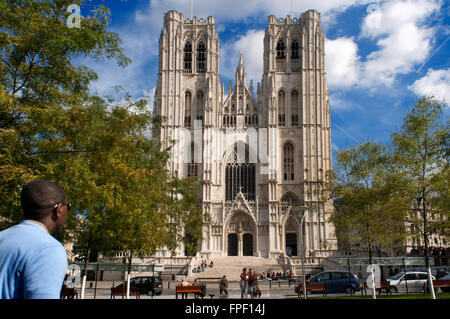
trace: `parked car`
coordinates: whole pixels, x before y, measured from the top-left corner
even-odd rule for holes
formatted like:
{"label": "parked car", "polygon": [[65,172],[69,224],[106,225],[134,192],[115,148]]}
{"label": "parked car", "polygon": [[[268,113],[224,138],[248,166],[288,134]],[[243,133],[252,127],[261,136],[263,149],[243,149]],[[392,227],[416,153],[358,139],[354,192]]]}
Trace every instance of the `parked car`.
{"label": "parked car", "polygon": [[[140,277],[135,277],[131,278],[130,283],[130,287],[136,287],[141,294],[147,294],[149,295],[153,293],[155,295],[161,295],[163,290],[163,287],[161,278],[157,276],[153,277],[154,276],[138,276]],[[123,287],[123,284],[121,284],[116,287]]]}
{"label": "parked car", "polygon": [[[361,289],[359,279],[354,273],[346,271],[332,270],[334,271],[328,271],[322,272],[310,278],[308,282],[315,283],[325,283],[326,293],[341,293],[352,294],[356,291],[358,291]],[[295,292],[299,294],[299,284],[296,284],[295,288]]]}
{"label": "parked car", "polygon": [[[428,276],[426,272],[402,272],[395,274],[392,278],[386,279],[390,282],[391,290],[394,294],[400,291],[423,291],[424,285],[428,279]],[[433,275],[432,278],[434,280],[436,279]]]}
{"label": "parked car", "polygon": [[[449,273],[450,269],[450,267],[448,266],[434,266],[436,267],[431,267],[431,274],[437,279],[439,279]],[[410,272],[427,272],[427,268],[425,267],[412,267],[414,268],[409,268],[405,271]]]}

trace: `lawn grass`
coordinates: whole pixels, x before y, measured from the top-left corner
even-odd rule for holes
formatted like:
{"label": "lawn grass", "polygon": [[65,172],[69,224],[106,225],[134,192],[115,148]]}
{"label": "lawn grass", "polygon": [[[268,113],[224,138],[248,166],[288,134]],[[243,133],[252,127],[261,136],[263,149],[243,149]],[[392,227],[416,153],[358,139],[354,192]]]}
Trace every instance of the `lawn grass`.
{"label": "lawn grass", "polygon": [[[386,294],[381,295],[377,295],[376,299],[431,299],[431,295],[429,293],[427,294],[400,294],[384,295]],[[364,296],[359,295],[354,295],[352,296],[329,297],[316,296],[312,297],[308,296],[309,299],[315,299],[313,300],[320,299],[372,299],[372,295]],[[436,293],[436,299],[450,299],[450,293]],[[295,299],[304,299],[301,297],[299,298],[292,298]]]}

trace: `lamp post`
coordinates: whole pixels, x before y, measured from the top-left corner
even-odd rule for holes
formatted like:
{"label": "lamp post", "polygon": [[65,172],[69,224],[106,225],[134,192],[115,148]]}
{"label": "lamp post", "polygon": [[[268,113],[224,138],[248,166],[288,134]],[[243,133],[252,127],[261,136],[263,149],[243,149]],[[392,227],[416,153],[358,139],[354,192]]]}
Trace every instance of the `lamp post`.
{"label": "lamp post", "polygon": [[305,271],[304,266],[305,252],[303,240],[303,225],[305,213],[306,212],[302,210],[300,213],[300,251],[302,269],[303,291],[304,299],[307,299],[306,284]]}

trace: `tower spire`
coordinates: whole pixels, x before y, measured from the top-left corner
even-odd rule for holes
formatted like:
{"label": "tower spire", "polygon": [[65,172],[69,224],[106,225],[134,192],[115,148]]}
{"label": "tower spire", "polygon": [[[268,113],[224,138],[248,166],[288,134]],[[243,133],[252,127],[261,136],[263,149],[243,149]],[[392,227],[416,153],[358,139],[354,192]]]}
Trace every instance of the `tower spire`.
{"label": "tower spire", "polygon": [[239,63],[236,69],[236,85],[241,79],[242,83],[244,83],[246,82],[246,73],[245,68],[243,62],[243,55],[241,51],[240,54]]}

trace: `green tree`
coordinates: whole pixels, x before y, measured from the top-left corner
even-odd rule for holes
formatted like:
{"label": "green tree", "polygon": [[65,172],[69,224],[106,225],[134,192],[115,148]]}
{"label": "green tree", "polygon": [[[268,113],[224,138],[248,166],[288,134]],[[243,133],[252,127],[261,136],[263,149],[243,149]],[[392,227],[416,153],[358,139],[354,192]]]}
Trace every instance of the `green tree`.
{"label": "green tree", "polygon": [[84,14],[80,28],[67,28],[66,21],[70,13],[66,12],[67,6],[74,3],[82,6],[86,1],[75,0],[40,1],[34,0],[0,0],[0,167],[1,171],[0,190],[0,214],[3,218],[1,227],[7,227],[21,220],[22,216],[18,200],[21,188],[28,181],[43,176],[40,153],[37,144],[46,139],[55,140],[59,133],[52,126],[47,119],[55,117],[74,105],[81,105],[86,99],[89,83],[97,78],[96,73],[84,66],[77,66],[72,63],[74,57],[88,56],[100,61],[105,58],[114,59],[120,66],[125,66],[131,61],[124,56],[118,35],[107,30],[109,19],[109,12],[106,7],[100,6],[91,11],[91,15]]}
{"label": "green tree", "polygon": [[172,240],[170,248],[175,248],[181,241],[184,245],[186,255],[190,256],[195,255],[199,247],[199,242],[202,237],[203,225],[210,222],[210,216],[207,214],[203,214],[203,210],[201,204],[201,195],[202,183],[195,177],[189,177],[184,179],[174,178],[171,183],[172,191],[172,219],[173,233],[169,236]]}
{"label": "green tree", "polygon": [[[172,188],[166,165],[169,155],[168,150],[161,150],[161,144],[149,136],[149,132],[159,126],[161,121],[146,110],[146,101],[134,101],[129,95],[120,103],[91,95],[88,85],[98,77],[90,68],[72,63],[76,57],[90,57],[100,61],[106,58],[115,60],[122,67],[132,62],[123,54],[118,34],[108,31],[109,11],[105,6],[98,6],[89,13],[84,11],[80,28],[67,28],[66,20],[70,13],[66,12],[67,6],[74,3],[82,6],[86,1],[62,0],[0,0],[0,200],[1,227],[7,227],[20,221],[22,217],[19,200],[21,187],[34,178],[45,178],[56,182],[64,188],[74,208],[66,224],[66,234],[74,243],[77,251],[85,255],[86,267],[91,253],[127,250],[134,254],[151,254],[158,247],[171,243],[170,231],[174,228],[168,221],[170,213],[179,208],[184,210],[190,207],[190,183],[182,182],[178,192],[183,193],[185,200],[172,204],[170,193]],[[181,220],[190,223],[190,215],[195,221],[197,214],[183,213]]]}
{"label": "green tree", "polygon": [[158,142],[148,138],[148,131],[154,126],[159,124],[159,119],[153,117],[145,108],[145,104],[142,100],[135,103],[131,101],[113,106],[98,97],[92,97],[80,106],[75,106],[53,114],[55,118],[49,116],[48,121],[57,133],[57,137],[41,139],[37,142],[43,175],[52,180],[58,180],[60,185],[67,190],[68,197],[73,199],[75,214],[69,222],[68,228],[78,252],[82,252],[87,265],[91,252],[108,254],[112,251],[123,250],[134,251],[138,254],[153,254],[156,248],[164,244],[166,229],[165,220],[167,214],[162,205],[168,201],[167,188],[168,173],[165,167],[169,154],[161,150]]}
{"label": "green tree", "polygon": [[423,97],[405,116],[402,125],[398,132],[392,134],[392,141],[394,152],[394,158],[393,165],[397,174],[403,181],[398,188],[396,200],[403,205],[403,209],[408,213],[406,221],[412,227],[410,235],[420,234],[423,240],[427,266],[429,262],[429,242],[433,234],[449,236],[450,222],[449,178],[449,149],[448,145],[449,137],[449,125],[444,120],[444,112],[445,104],[430,97]]}
{"label": "green tree", "polygon": [[394,191],[393,184],[386,179],[388,170],[389,152],[387,147],[377,143],[367,142],[337,153],[333,176],[328,187],[329,191],[335,202],[337,208],[331,219],[335,226],[337,235],[341,244],[346,245],[363,244],[360,246],[367,246],[369,257],[369,263],[372,263],[374,247],[382,245],[392,247],[398,245],[403,238],[402,212],[392,203],[391,196]]}

